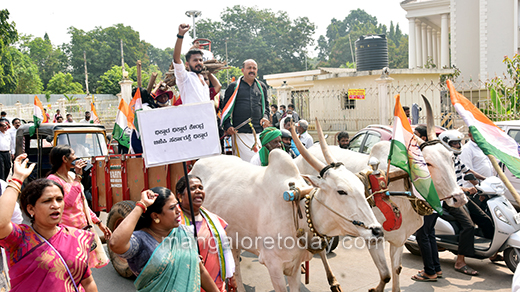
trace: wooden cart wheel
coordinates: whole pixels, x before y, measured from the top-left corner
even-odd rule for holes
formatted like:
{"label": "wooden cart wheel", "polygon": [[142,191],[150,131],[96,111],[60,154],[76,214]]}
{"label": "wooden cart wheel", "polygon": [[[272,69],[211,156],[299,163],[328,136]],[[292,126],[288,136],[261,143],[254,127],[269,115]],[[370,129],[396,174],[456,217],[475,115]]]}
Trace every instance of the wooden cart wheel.
{"label": "wooden cart wheel", "polygon": [[[134,209],[135,205],[135,201],[123,201],[116,204],[112,207],[107,220],[107,227],[113,232],[117,227],[130,213]],[[128,266],[127,260],[121,258],[109,248],[108,249],[110,259],[115,270],[122,276],[126,278],[130,278],[134,275]]]}

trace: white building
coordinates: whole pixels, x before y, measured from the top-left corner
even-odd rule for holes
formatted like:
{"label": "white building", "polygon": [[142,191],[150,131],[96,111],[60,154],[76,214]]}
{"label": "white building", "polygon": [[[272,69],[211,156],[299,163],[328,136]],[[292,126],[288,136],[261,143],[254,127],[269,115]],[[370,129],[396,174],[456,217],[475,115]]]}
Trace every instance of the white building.
{"label": "white building", "polygon": [[406,0],[401,3],[401,7],[406,11],[409,22],[409,68],[423,68],[428,64],[435,64],[438,69],[453,65],[460,69],[464,80],[470,80],[485,79],[499,75],[506,71],[506,67],[502,62],[506,55],[510,57],[514,56],[519,50],[519,0]]}

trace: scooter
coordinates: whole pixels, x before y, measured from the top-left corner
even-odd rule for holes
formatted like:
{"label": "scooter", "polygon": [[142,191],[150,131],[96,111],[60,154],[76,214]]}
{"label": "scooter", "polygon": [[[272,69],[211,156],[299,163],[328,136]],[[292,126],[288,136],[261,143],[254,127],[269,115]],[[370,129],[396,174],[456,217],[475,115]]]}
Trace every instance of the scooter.
{"label": "scooter", "polygon": [[[512,272],[515,272],[520,258],[520,215],[504,195],[505,187],[501,180],[497,177],[488,177],[475,186],[478,191],[477,195],[484,196],[483,205],[487,207],[486,213],[492,218],[494,225],[494,232],[493,239],[489,239],[482,237],[482,233],[477,229],[475,233],[475,253],[474,258],[481,259],[485,259],[492,256],[497,252],[503,251],[505,263]],[[443,215],[438,218],[435,227],[435,234],[439,251],[447,250],[457,255],[458,247],[458,232],[460,228],[457,221],[445,209]],[[406,248],[414,255],[420,255],[420,250],[416,240],[415,235],[411,235],[405,243]],[[464,177],[465,180],[477,180],[473,174],[469,174]]]}

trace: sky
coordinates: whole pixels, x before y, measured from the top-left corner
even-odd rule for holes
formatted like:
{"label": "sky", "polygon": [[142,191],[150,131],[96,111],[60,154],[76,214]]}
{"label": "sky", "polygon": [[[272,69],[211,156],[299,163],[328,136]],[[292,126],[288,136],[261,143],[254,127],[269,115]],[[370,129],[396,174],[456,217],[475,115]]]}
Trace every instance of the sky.
{"label": "sky", "polygon": [[[129,26],[140,33],[141,39],[160,49],[174,46],[179,24],[184,23],[192,24],[192,18],[185,15],[185,11],[198,10],[203,13],[197,19],[210,19],[214,21],[220,20],[220,14],[227,7],[231,7],[235,5],[249,6],[255,6],[261,9],[270,9],[274,11],[286,11],[292,20],[299,17],[308,17],[317,27],[313,38],[317,40],[320,35],[325,35],[326,29],[332,18],[343,20],[351,11],[359,8],[376,17],[379,23],[389,26],[391,21],[399,24],[402,31],[408,35],[408,22],[406,18],[406,13],[400,6],[401,0],[374,0],[352,1],[326,0],[309,2],[305,1],[286,1],[266,0],[257,2],[233,1],[224,0],[218,1],[201,0],[193,1],[141,1],[129,0],[125,1],[101,0],[80,1],[72,0],[53,0],[43,1],[39,0],[13,1],[5,1],[0,5],[0,9],[7,9],[10,13],[8,22],[14,22],[19,33],[28,34],[38,37],[43,37],[47,32],[53,45],[59,45],[70,42],[70,35],[66,32],[70,26],[87,31],[100,27],[105,28],[120,23]],[[191,37],[185,37],[183,52],[188,49],[191,42]],[[316,54],[311,51],[311,56]]]}

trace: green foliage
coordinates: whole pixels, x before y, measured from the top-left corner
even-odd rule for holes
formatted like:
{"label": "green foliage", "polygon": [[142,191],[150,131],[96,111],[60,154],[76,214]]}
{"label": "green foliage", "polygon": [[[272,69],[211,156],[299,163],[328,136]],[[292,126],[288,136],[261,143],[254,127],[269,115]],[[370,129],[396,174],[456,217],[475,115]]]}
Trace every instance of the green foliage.
{"label": "green foliage", "polygon": [[[70,62],[74,79],[79,80],[84,78],[84,57],[83,53],[85,50],[89,77],[89,85],[95,93],[101,76],[115,65],[121,65],[121,40],[123,41],[124,61],[132,67],[136,65],[138,60],[141,60],[143,71],[148,71],[153,64],[162,68],[167,68],[171,59],[171,49],[167,49],[163,54],[149,44],[141,40],[138,32],[133,30],[130,26],[125,26],[122,24],[117,24],[107,28],[98,27],[88,32],[72,27],[68,28],[68,32],[71,36],[71,42],[64,46],[65,51],[70,57]],[[169,55],[169,61],[166,56]]]}
{"label": "green foliage", "polygon": [[[101,94],[111,94],[115,95],[121,92],[121,88],[119,83],[123,78],[121,66],[114,65],[111,69],[105,72],[100,78],[97,85],[96,93]],[[157,66],[153,65],[148,67],[148,71],[141,70],[142,87],[147,87],[150,77],[153,72],[157,72],[158,74],[156,81],[161,80],[162,74]],[[134,80],[132,87],[137,87],[137,66],[130,67],[125,63],[125,69],[129,74],[129,79]]]}
{"label": "green foliage", "polygon": [[70,73],[66,73],[59,72],[52,77],[49,82],[47,86],[47,93],[52,94],[84,94],[81,84],[73,81],[73,77]]}
{"label": "green foliage", "polygon": [[9,15],[9,11],[5,9],[0,11],[0,92],[5,93],[11,93],[15,91],[17,82],[16,78],[14,74],[13,57],[9,49],[8,49],[10,45],[15,43],[18,38],[18,34],[16,30],[14,22],[8,23]]}
{"label": "green foliage", "polygon": [[63,49],[53,46],[48,35],[46,33],[43,38],[37,37],[33,39],[32,36],[24,36],[21,41],[20,48],[22,51],[26,52],[37,66],[40,76],[40,77],[44,84],[47,84],[54,74],[58,72],[66,72],[68,67],[68,58],[62,50]]}
{"label": "green foliage", "polygon": [[[235,77],[235,81],[236,80],[241,76],[243,75],[241,69],[237,67],[230,66],[230,68],[225,70],[220,71],[214,74],[217,79],[218,79],[224,89],[227,88],[233,77]],[[227,80],[228,75],[229,76],[229,80]]]}
{"label": "green foliage", "polygon": [[516,53],[512,59],[505,55],[503,62],[506,64],[508,77],[512,82],[512,86],[507,86],[501,78],[497,77],[493,78],[487,85],[490,92],[490,99],[493,107],[487,109],[487,114],[490,119],[495,121],[504,119],[502,117],[518,112],[520,108],[519,98],[520,94],[520,55]]}
{"label": "green foliage", "polygon": [[269,9],[260,9],[256,7],[237,6],[229,7],[222,12],[220,21],[212,21],[204,18],[196,24],[197,33],[199,37],[207,38],[212,41],[212,51],[217,58],[222,60],[226,60],[226,40],[227,42],[228,64],[237,67],[241,67],[244,60],[253,59],[257,62],[259,69],[259,76],[276,73],[305,70],[305,57],[307,53],[307,46],[313,43],[312,36],[315,30],[315,25],[306,17],[302,17],[291,20],[286,12],[280,11],[276,13]]}
{"label": "green foliage", "polygon": [[326,36],[321,35],[318,40],[318,45],[316,49],[318,53],[319,66],[335,67],[339,67],[348,62],[354,62],[355,46],[355,41],[361,36],[365,35],[384,34],[387,36],[389,57],[389,68],[408,68],[408,37],[402,33],[398,25],[394,26],[393,22],[390,23],[390,28],[388,31],[386,25],[379,24],[376,17],[370,15],[361,9],[350,11],[349,15],[342,21],[333,18],[327,29]]}
{"label": "green foliage", "polygon": [[67,101],[66,110],[66,112],[70,113],[71,112],[76,112],[80,111],[80,107],[77,103],[77,98],[72,95],[63,94]]}
{"label": "green foliage", "polygon": [[10,52],[13,57],[13,63],[17,65],[14,66],[14,76],[17,81],[16,88],[13,93],[16,94],[38,94],[43,92],[43,84],[38,73],[38,67],[33,63],[31,58],[28,55],[24,54],[15,48],[10,46]]}

